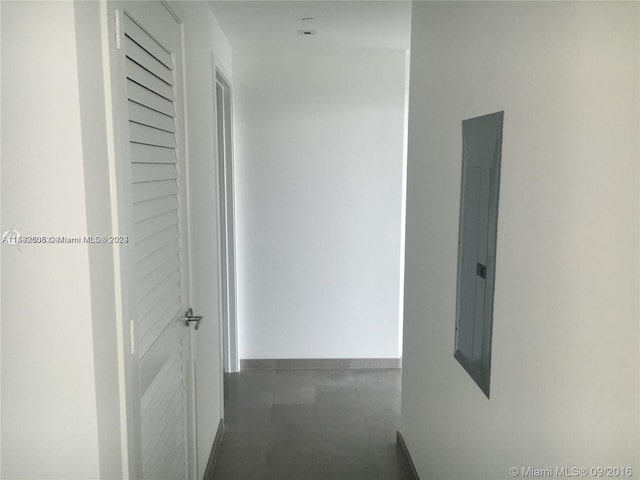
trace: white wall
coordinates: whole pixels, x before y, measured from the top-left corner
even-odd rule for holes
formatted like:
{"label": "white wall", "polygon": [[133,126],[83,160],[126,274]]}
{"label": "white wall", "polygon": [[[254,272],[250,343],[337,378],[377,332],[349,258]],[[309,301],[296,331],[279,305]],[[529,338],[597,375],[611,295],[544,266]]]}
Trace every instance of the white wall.
{"label": "white wall", "polygon": [[239,342],[240,358],[337,358],[398,357],[398,332],[403,121],[404,51],[354,50],[337,51],[243,52],[234,54],[236,122],[237,238]]}
{"label": "white wall", "polygon": [[[112,248],[101,245],[79,245],[2,246],[2,463],[1,478],[14,479],[123,479],[122,455],[127,454],[122,442],[118,362],[118,337]],[[21,2],[0,2],[2,17],[2,219],[1,232],[13,228],[24,234],[103,235],[112,231],[102,34],[111,20],[101,15],[107,11],[99,2]],[[218,289],[217,205],[214,137],[212,51],[227,72],[231,72],[231,50],[207,3],[182,1],[175,7],[184,22],[189,167],[193,221],[191,248],[199,257],[193,264],[192,304],[206,318],[196,337],[198,389],[198,477],[202,478],[222,411]]]}
{"label": "white wall", "polygon": [[223,416],[223,404],[219,301],[219,255],[217,214],[218,210],[217,171],[215,159],[214,86],[212,52],[226,72],[231,72],[231,49],[207,2],[179,2],[174,5],[184,22],[186,84],[187,102],[187,134],[190,199],[190,247],[194,260],[191,264],[192,285],[191,290],[191,304],[196,314],[203,315],[204,319],[195,337],[197,397],[198,478],[202,478],[212,447],[219,421]]}
{"label": "white wall", "polygon": [[[403,398],[401,427],[421,478],[464,479],[510,478],[509,467],[602,466],[630,466],[636,476],[639,466],[639,278],[639,90],[639,4],[551,2],[447,3],[414,2],[413,9],[408,181]],[[453,357],[462,119],[505,110],[497,254],[491,392],[489,401]]]}
{"label": "white wall", "polygon": [[[10,479],[86,479],[99,477],[97,422],[88,246],[81,245],[2,245],[2,477]],[[24,235],[82,235],[87,233],[76,47],[74,5],[70,2],[2,2],[2,98],[2,192],[1,230],[16,229]]]}

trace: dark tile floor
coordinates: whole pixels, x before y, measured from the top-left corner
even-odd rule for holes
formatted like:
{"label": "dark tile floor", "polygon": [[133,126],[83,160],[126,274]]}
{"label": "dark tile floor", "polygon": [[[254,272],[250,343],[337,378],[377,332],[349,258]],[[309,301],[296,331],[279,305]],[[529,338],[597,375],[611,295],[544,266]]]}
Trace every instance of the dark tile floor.
{"label": "dark tile floor", "polygon": [[386,370],[249,370],[226,376],[225,433],[212,480],[412,480],[402,457],[395,444],[400,408],[400,369]]}

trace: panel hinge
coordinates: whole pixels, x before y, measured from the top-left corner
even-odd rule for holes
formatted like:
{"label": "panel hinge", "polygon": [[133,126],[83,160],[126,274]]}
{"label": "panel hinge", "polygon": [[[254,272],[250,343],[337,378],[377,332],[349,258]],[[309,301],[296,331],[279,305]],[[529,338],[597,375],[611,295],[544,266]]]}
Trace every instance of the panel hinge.
{"label": "panel hinge", "polygon": [[135,355],[135,346],[136,342],[135,333],[135,323],[133,319],[130,319],[129,327],[130,333],[129,331],[130,339],[130,349],[131,355]]}
{"label": "panel hinge", "polygon": [[114,20],[115,34],[115,44],[117,49],[121,49],[121,31],[120,18],[120,14],[119,10],[115,10]]}

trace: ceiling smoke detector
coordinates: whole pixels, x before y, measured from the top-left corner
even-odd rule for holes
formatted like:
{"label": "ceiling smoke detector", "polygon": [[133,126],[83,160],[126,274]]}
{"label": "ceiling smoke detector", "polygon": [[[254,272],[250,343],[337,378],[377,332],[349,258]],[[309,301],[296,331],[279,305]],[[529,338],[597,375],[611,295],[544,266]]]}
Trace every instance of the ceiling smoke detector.
{"label": "ceiling smoke detector", "polygon": [[306,29],[302,30],[298,30],[298,35],[307,36],[312,36],[316,35],[316,30],[313,30]]}

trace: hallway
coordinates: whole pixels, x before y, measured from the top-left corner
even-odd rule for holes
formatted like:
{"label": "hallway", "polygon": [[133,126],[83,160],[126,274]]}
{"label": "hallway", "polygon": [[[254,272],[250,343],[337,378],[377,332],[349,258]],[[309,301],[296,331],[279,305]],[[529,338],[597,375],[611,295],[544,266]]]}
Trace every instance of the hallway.
{"label": "hallway", "polygon": [[[411,480],[504,480],[541,473],[638,478],[640,455],[640,1],[356,1],[0,0],[0,118],[0,223],[0,478],[32,480]],[[494,215],[472,215],[480,249],[464,243],[465,214],[500,200]],[[474,128],[467,143],[466,126],[495,113],[504,117],[501,129]],[[464,288],[473,302],[463,302],[462,253],[467,250]],[[411,470],[395,446],[399,430]],[[265,367],[224,375],[241,365]],[[489,173],[500,152],[499,176]]]}
{"label": "hallway", "polygon": [[220,453],[212,480],[410,480],[411,477],[395,444],[400,412],[401,369],[375,370],[318,370],[249,370],[226,376],[225,431]]}

